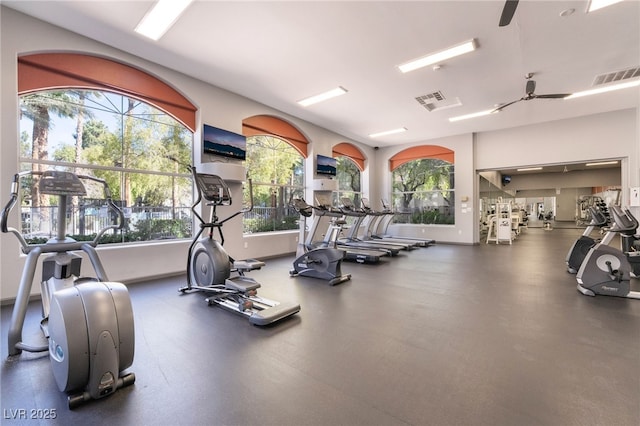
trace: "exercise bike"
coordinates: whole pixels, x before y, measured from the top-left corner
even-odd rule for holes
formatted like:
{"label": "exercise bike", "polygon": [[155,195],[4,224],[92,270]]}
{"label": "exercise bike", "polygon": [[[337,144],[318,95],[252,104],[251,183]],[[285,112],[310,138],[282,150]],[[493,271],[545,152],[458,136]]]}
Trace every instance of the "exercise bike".
{"label": "exercise bike", "polygon": [[[251,211],[253,207],[252,200],[250,207],[241,209],[221,221],[218,217],[216,211],[217,206],[228,206],[232,204],[231,193],[225,181],[216,175],[197,172],[195,166],[189,166],[197,191],[197,198],[191,209],[198,221],[200,229],[195,235],[188,250],[187,263],[187,285],[179,288],[180,293],[197,292],[204,292],[211,295],[204,300],[210,305],[215,304],[233,312],[246,316],[252,325],[265,326],[295,314],[300,311],[300,305],[291,303],[281,303],[257,296],[257,290],[261,286],[257,281],[244,275],[245,273],[265,266],[264,262],[255,259],[233,260],[223,247],[224,239],[222,228],[224,223],[241,214]],[[195,209],[204,199],[211,208],[209,220],[205,221]],[[214,229],[218,230],[220,241],[214,239]],[[250,200],[252,198],[252,187],[249,179]],[[209,232],[202,236],[205,230]]]}
{"label": "exercise bike", "polygon": [[640,278],[640,236],[636,234],[639,225],[638,221],[632,214],[629,209],[625,208],[624,211],[619,207],[613,207],[613,214],[617,216],[617,220],[623,224],[622,226],[628,230],[621,232],[621,242],[622,250],[626,257],[631,267],[631,276],[633,277]]}
{"label": "exercise bike", "polygon": [[[588,209],[591,219],[588,225],[585,229],[582,234],[574,243],[567,254],[566,259],[567,271],[572,274],[576,274],[589,251],[598,241],[591,237],[592,232],[597,228],[601,230],[610,222],[608,216],[602,208],[596,208],[591,205]],[[604,238],[600,242],[606,245],[610,243],[615,234],[613,233],[606,233]]]}
{"label": "exercise bike", "polygon": [[[640,299],[640,292],[631,290],[630,282],[632,274],[632,267],[627,254],[618,249],[612,247],[601,242],[596,244],[590,249],[581,266],[576,276],[578,284],[576,289],[581,293],[589,296],[602,295]],[[615,206],[611,209],[614,223],[609,229],[609,233],[633,234],[637,228],[638,222],[629,218],[619,207]]]}
{"label": "exercise bike", "polygon": [[[68,408],[73,408],[88,400],[101,398],[114,393],[117,389],[134,384],[135,374],[124,371],[132,365],[134,354],[134,318],[130,298],[126,287],[122,283],[110,282],[95,249],[100,239],[107,231],[121,228],[123,223],[123,212],[113,203],[107,183],[103,179],[66,172],[51,171],[27,171],[15,175],[11,187],[11,199],[2,211],[0,226],[3,233],[13,233],[18,240],[23,253],[27,255],[10,322],[8,334],[8,349],[10,357],[19,355],[22,351],[33,352],[44,352],[48,350],[54,377],[60,391],[68,392]],[[29,244],[19,230],[8,226],[9,214],[19,199],[20,179],[29,176],[39,178],[38,186],[41,194],[58,196],[59,200],[57,211],[57,236],[42,244]],[[107,205],[118,216],[119,224],[108,226],[100,230],[92,241],[80,242],[66,236],[67,208],[69,197],[87,195],[83,181],[95,181],[103,187]],[[22,332],[38,260],[42,254],[47,254],[42,263],[41,295],[42,305],[41,329],[49,344],[35,345],[22,342]],[[80,278],[82,257],[72,251],[83,251],[88,257],[98,278]]]}
{"label": "exercise bike", "polygon": [[[322,209],[317,209],[316,219],[311,229],[305,237],[306,219],[312,216],[314,207],[308,204],[303,199],[295,198],[292,205],[300,215],[300,231],[296,255],[297,257],[293,263],[293,267],[290,271],[290,276],[304,276],[316,278],[328,281],[331,286],[350,280],[351,274],[342,274],[341,265],[346,256],[346,251],[336,248],[336,240],[341,228],[341,224],[345,222],[341,219],[342,215]],[[321,216],[328,216],[332,218],[327,238],[319,245],[315,245],[313,239]]]}

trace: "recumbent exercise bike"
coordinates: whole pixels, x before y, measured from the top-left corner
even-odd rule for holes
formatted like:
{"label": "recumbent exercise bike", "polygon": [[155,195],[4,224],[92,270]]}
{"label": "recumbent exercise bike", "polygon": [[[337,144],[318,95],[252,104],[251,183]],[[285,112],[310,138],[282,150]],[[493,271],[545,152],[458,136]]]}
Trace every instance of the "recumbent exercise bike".
{"label": "recumbent exercise bike", "polygon": [[[292,205],[301,216],[299,225],[300,229],[296,257],[293,263],[293,267],[289,272],[291,276],[304,276],[316,278],[328,281],[332,286],[352,279],[350,274],[343,274],[341,268],[342,262],[346,256],[346,251],[336,248],[336,241],[344,221],[341,213],[336,213],[307,204],[305,200],[298,198],[294,198]],[[323,242],[317,243],[313,241],[320,219],[324,216],[331,217],[330,227]],[[317,213],[312,228],[307,232],[306,219],[312,216],[314,209]]]}
{"label": "recumbent exercise bike", "polygon": [[[617,206],[612,206],[611,211],[613,219],[613,225],[609,228],[608,233],[617,233],[621,234],[623,250],[617,249],[601,242],[594,245],[589,251],[582,263],[576,276],[578,284],[576,289],[581,293],[588,296],[601,295],[640,299],[640,292],[631,289],[631,279],[638,276],[640,272],[640,248],[636,243],[638,239],[635,235],[638,227],[638,222],[628,209],[623,210]],[[605,236],[603,240],[611,240]]]}

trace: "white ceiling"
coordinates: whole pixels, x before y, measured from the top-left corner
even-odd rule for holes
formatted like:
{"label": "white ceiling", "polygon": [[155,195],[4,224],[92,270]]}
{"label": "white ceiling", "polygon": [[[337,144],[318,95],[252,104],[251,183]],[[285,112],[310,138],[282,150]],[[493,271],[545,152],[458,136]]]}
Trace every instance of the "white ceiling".
{"label": "white ceiling", "polygon": [[[244,96],[366,144],[383,147],[472,132],[487,131],[640,106],[640,88],[636,88],[571,100],[539,99],[517,103],[494,115],[452,123],[447,118],[489,109],[525,95],[525,75],[532,72],[537,83],[536,94],[569,93],[590,89],[597,74],[640,66],[640,1],[629,0],[589,14],[585,13],[587,1],[520,1],[510,26],[497,26],[505,1],[195,1],[158,43],[134,33],[136,25],[154,3],[150,1],[1,1],[6,6]],[[473,38],[478,41],[477,51],[444,62],[438,71],[426,68],[402,75],[396,65]],[[458,97],[463,106],[429,112],[414,99],[439,90],[448,101]],[[305,108],[295,102],[340,85],[349,91],[346,95]],[[372,140],[368,134],[405,126],[405,133]],[[570,7],[576,11],[566,18],[559,15]]]}

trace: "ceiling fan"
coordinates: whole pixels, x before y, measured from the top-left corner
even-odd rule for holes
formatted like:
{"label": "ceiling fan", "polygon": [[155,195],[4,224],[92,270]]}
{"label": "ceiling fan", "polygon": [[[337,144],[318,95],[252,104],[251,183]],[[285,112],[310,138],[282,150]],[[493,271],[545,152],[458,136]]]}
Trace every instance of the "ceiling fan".
{"label": "ceiling fan", "polygon": [[535,94],[536,82],[530,78],[535,74],[529,73],[525,75],[526,80],[525,95],[519,99],[507,103],[499,106],[492,111],[492,113],[500,111],[505,108],[515,103],[522,101],[526,101],[534,99],[563,99],[571,95],[567,93],[563,94],[549,94],[539,95]]}
{"label": "ceiling fan", "polygon": [[500,28],[501,27],[509,25],[515,13],[519,0],[506,0],[500,19],[499,24]]}

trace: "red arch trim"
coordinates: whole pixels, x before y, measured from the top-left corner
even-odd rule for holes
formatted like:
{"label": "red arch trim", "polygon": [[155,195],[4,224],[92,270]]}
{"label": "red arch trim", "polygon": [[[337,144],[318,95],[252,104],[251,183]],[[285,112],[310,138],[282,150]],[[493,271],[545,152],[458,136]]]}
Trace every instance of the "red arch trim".
{"label": "red arch trim", "polygon": [[389,159],[390,171],[394,171],[398,167],[406,163],[417,159],[430,158],[440,159],[453,164],[454,162],[454,151],[441,146],[433,145],[422,145],[402,150]]}
{"label": "red arch trim", "polygon": [[355,162],[361,172],[364,170],[365,162],[365,158],[362,152],[355,146],[349,143],[344,142],[338,144],[334,146],[332,150],[332,154],[334,157],[339,156],[345,156],[349,158]]}
{"label": "red arch trim", "polygon": [[299,130],[289,123],[279,118],[267,115],[258,115],[244,119],[242,123],[243,135],[246,136],[271,135],[275,136],[287,141],[290,144],[305,158],[308,156],[307,151],[308,140]]}
{"label": "red arch trim", "polygon": [[24,94],[41,90],[68,88],[95,89],[117,92],[149,103],[174,117],[193,132],[195,131],[196,115],[197,108],[174,88],[155,77],[134,67],[100,57],[77,53],[41,53],[19,56],[18,61],[18,94]]}

